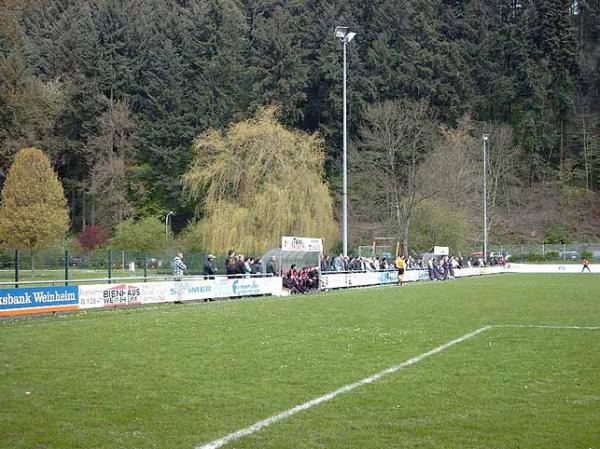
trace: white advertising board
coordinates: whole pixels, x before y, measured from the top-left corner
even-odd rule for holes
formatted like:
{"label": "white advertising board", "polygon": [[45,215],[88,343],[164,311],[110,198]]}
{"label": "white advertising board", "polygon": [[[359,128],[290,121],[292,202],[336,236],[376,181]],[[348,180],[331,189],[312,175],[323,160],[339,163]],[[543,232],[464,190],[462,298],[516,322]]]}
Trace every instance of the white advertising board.
{"label": "white advertising board", "polygon": [[[581,273],[582,271],[583,265],[577,264],[512,264],[506,271],[508,272],[521,273]],[[591,273],[600,273],[600,264],[592,264],[589,265]]]}
{"label": "white advertising board", "polygon": [[332,289],[354,287],[374,285],[393,284],[398,283],[398,271],[379,271],[377,272],[361,272],[339,273],[333,273],[323,274],[321,277],[321,285],[323,290]]}
{"label": "white advertising board", "polygon": [[282,288],[281,277],[266,277],[264,278],[242,278],[236,279],[218,278],[210,280],[198,279],[193,279],[178,281],[138,283],[128,283],[93,285],[84,285],[79,287],[79,307],[83,309],[91,308],[114,307],[142,304],[148,304],[179,301],[188,301],[208,299],[260,295],[270,295],[281,296]]}
{"label": "white advertising board", "polygon": [[318,238],[313,238],[293,237],[283,236],[282,239],[282,251],[299,252],[323,252],[323,243],[322,239]]}
{"label": "white advertising board", "polygon": [[449,254],[449,247],[438,246],[434,246],[433,249],[433,254],[437,256],[448,256]]}
{"label": "white advertising board", "polygon": [[458,269],[454,269],[454,277],[463,277],[478,276],[482,274],[482,270],[478,267],[474,267],[470,268],[466,268]]}
{"label": "white advertising board", "polygon": [[[322,290],[373,285],[398,284],[398,271],[384,271],[382,272],[370,272],[328,273],[322,275]],[[491,267],[482,269],[475,267],[473,268],[454,269],[455,277],[464,277],[477,276],[485,274],[497,274],[507,271],[502,267]],[[409,270],[404,273],[403,278],[403,282],[430,281],[428,270]]]}

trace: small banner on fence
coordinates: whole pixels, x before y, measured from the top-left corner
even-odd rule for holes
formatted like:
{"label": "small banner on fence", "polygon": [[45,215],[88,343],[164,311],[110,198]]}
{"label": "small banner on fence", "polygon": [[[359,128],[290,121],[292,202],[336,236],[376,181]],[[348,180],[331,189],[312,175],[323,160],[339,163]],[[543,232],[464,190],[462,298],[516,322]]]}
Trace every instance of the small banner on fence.
{"label": "small banner on fence", "polygon": [[299,252],[323,252],[323,243],[322,239],[315,238],[291,237],[284,236],[282,239],[282,251]]}

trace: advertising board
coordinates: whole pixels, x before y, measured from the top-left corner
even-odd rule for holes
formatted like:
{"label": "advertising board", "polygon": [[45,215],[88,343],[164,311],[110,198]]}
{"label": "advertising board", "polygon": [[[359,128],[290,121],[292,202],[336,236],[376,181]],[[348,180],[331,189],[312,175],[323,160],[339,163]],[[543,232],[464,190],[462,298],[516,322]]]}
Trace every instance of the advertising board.
{"label": "advertising board", "polygon": [[[156,285],[152,283],[145,284],[141,283],[121,283],[117,284],[83,285],[79,287],[80,309],[111,307],[117,307],[142,304],[142,297],[149,298],[152,294],[154,289],[150,286]],[[161,302],[160,301],[147,301],[145,302]]]}
{"label": "advertising board", "polygon": [[79,298],[78,293],[78,287],[70,286],[65,287],[40,287],[5,289],[0,289],[0,316],[15,315],[47,312],[77,310]]}
{"label": "advertising board", "polygon": [[449,247],[439,246],[434,246],[433,249],[433,254],[437,256],[448,256],[449,254]]}
{"label": "advertising board", "polygon": [[299,252],[323,252],[323,243],[322,239],[318,238],[311,238],[295,237],[283,236],[282,239],[282,251]]}
{"label": "advertising board", "polygon": [[[582,264],[512,264],[506,271],[508,272],[525,273],[569,273],[573,274],[582,272]],[[600,273],[600,264],[590,264],[590,273]]]}
{"label": "advertising board", "polygon": [[272,277],[228,279],[220,276],[214,279],[192,279],[179,281],[109,284],[80,286],[80,307],[84,309],[89,308],[116,307],[167,302],[178,302],[258,295],[281,295],[281,278]]}
{"label": "advertising board", "polygon": [[365,286],[373,285],[392,284],[398,283],[398,271],[377,271],[375,272],[360,272],[338,273],[329,273],[321,275],[321,288],[325,290],[330,289]]}

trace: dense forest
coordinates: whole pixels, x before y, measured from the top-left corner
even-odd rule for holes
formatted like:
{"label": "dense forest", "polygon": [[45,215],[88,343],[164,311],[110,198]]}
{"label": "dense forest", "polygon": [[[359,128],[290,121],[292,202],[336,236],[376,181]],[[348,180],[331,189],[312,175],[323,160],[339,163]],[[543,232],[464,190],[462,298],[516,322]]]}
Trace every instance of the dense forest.
{"label": "dense forest", "polygon": [[[436,125],[449,133],[471,123],[469,131],[480,145],[480,131],[494,126],[508,136],[518,162],[512,173],[519,194],[500,192],[496,238],[519,240],[538,239],[557,229],[577,239],[598,239],[600,176],[600,0],[50,0],[4,0],[0,4],[0,186],[19,148],[34,146],[48,152],[63,183],[70,207],[72,231],[79,232],[85,224],[101,224],[110,229],[129,217],[162,216],[173,210],[176,229],[182,229],[201,208],[182,192],[182,178],[191,163],[193,139],[211,128],[221,129],[252,116],[261,106],[278,106],[280,119],[287,127],[319,133],[325,145],[327,179],[336,199],[340,193],[342,94],[342,44],[332,35],[335,25],[346,25],[358,34],[348,47],[348,77],[349,136],[357,148],[370,106],[390,100],[423,101]],[[373,231],[359,225],[368,211],[353,215],[352,238],[355,242]]]}

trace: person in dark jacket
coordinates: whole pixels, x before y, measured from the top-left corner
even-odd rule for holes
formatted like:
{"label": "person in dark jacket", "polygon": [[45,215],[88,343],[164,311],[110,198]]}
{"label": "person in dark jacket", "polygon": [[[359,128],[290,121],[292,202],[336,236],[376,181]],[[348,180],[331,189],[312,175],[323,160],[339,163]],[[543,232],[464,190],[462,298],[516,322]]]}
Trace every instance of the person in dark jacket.
{"label": "person in dark jacket", "polygon": [[254,263],[252,266],[252,273],[255,274],[263,274],[263,269],[262,260],[260,257],[256,257],[258,258],[255,258]]}
{"label": "person in dark jacket", "polygon": [[203,274],[205,277],[205,279],[214,279],[214,275],[216,275],[218,270],[215,263],[215,257],[213,254],[209,254],[203,268]]}
{"label": "person in dark jacket", "polygon": [[266,272],[267,275],[271,274],[275,277],[279,275],[279,274],[276,267],[276,257],[272,255],[267,265]]}
{"label": "person in dark jacket", "polygon": [[243,254],[239,254],[237,259],[236,268],[235,274],[240,275],[245,275],[246,273],[246,267],[245,258]]}
{"label": "person in dark jacket", "polygon": [[228,257],[226,263],[226,274],[231,277],[235,275],[237,271],[237,262],[235,258],[235,252],[231,249],[228,253]]}

